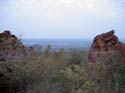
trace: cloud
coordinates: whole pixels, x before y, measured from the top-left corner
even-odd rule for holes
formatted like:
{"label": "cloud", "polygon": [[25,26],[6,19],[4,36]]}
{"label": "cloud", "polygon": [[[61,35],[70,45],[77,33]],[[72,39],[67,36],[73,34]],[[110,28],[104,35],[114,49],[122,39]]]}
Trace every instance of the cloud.
{"label": "cloud", "polygon": [[40,16],[46,16],[46,18],[53,19],[55,20],[57,17],[57,21],[58,20],[62,18],[67,17],[67,15],[77,14],[81,14],[90,13],[98,15],[109,15],[114,17],[116,15],[120,14],[119,12],[120,10],[116,5],[113,0],[82,0],[10,0],[8,4],[7,3],[7,8],[11,15],[12,13],[13,17],[14,15],[21,16],[19,15],[26,17],[24,16],[28,16],[32,18],[40,18]]}
{"label": "cloud", "polygon": [[[25,29],[33,32],[35,30],[40,31],[38,30],[43,31],[42,34],[46,36],[50,36],[54,33],[56,33],[56,35],[60,37],[61,35],[64,36],[74,36],[74,38],[76,34],[77,38],[79,36],[83,36],[80,34],[85,32],[85,36],[88,37],[92,34],[94,33],[95,34],[101,31],[109,30],[113,28],[114,26],[119,25],[120,21],[122,23],[124,21],[121,21],[123,18],[124,12],[122,11],[123,9],[122,4],[124,0],[117,1],[115,0],[6,0],[6,2],[0,2],[0,9],[2,9],[4,18],[10,17],[9,18],[9,23],[8,20],[4,20],[8,25],[10,24],[12,25],[14,29],[19,30],[25,30]],[[91,30],[95,30],[97,32],[92,32],[91,34]],[[21,33],[25,33],[27,32],[23,32]]]}

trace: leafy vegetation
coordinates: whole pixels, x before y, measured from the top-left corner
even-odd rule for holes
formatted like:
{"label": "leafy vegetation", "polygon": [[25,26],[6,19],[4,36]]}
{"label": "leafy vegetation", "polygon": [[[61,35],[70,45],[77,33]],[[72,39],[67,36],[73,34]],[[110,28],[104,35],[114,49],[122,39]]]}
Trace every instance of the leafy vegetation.
{"label": "leafy vegetation", "polygon": [[[119,53],[114,52],[110,52],[109,54],[102,57],[98,59],[98,62],[89,62],[88,59],[88,52],[86,51],[74,51],[76,50],[69,51],[65,51],[63,48],[56,52],[55,52],[51,50],[51,46],[49,45],[45,50],[41,52],[37,58],[37,59],[32,61],[30,56],[30,61],[28,61],[29,58],[25,60],[22,61],[18,60],[14,60],[8,63],[0,62],[0,64],[4,64],[8,66],[7,67],[12,69],[13,70],[13,74],[16,79],[22,82],[22,93],[26,92],[27,93],[125,93],[125,65],[121,63],[121,57]],[[2,69],[1,71],[0,69],[0,73],[2,73],[7,72]],[[1,90],[1,85],[0,88]]]}

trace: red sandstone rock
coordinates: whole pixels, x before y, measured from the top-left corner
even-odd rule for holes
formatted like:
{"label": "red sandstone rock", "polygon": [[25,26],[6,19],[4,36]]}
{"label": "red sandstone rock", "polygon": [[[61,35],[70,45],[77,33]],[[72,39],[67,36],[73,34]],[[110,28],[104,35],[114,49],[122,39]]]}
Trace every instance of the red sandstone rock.
{"label": "red sandstone rock", "polygon": [[121,55],[124,59],[125,57],[125,45],[121,42],[119,41],[118,37],[114,34],[115,32],[113,29],[112,31],[105,33],[102,34],[95,37],[91,47],[91,49],[89,53],[89,58],[91,61],[95,61],[100,56],[101,56],[104,52],[106,56],[106,53],[109,53],[109,51],[114,51],[112,50],[120,52]]}
{"label": "red sandstone rock", "polygon": [[19,59],[25,57],[26,57],[26,55],[30,52],[32,52],[32,55],[35,55],[35,51],[32,47],[29,51],[25,51],[28,49],[21,43],[23,42],[19,42],[21,41],[14,35],[10,33],[11,32],[7,30],[1,33],[0,34],[0,61],[6,61],[12,59],[16,59],[14,58]]}
{"label": "red sandstone rock", "polygon": [[16,36],[11,34],[10,31],[7,30],[1,33],[0,34],[0,61],[3,61],[12,59],[18,56],[18,59],[20,55],[25,55],[25,51],[24,53],[25,49],[24,45],[20,42]]}

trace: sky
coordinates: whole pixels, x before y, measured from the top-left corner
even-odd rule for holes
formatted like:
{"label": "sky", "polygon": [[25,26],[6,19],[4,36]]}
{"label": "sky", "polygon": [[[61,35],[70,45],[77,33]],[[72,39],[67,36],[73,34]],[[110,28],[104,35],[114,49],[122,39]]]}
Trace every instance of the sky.
{"label": "sky", "polygon": [[9,30],[21,38],[74,38],[91,39],[97,35],[111,30],[114,29],[116,33],[119,38],[125,38],[125,10],[124,12],[125,4],[125,0],[0,0],[0,32],[2,32],[5,30]]}

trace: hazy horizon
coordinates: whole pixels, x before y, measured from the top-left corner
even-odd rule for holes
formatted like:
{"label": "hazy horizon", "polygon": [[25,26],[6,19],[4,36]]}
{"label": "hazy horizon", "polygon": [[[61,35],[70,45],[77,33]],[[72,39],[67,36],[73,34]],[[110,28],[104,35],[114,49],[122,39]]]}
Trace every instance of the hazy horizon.
{"label": "hazy horizon", "polygon": [[[63,38],[65,39],[57,39],[43,38],[45,39],[41,38],[43,39],[21,39],[22,42],[26,45],[40,45],[45,46],[50,45],[54,47],[66,48],[66,47],[70,48],[74,47],[75,48],[80,48],[80,49],[85,47],[88,48],[90,47],[93,41],[93,39],[74,39],[76,38],[69,39]],[[125,39],[120,39],[121,42],[125,43]]]}

